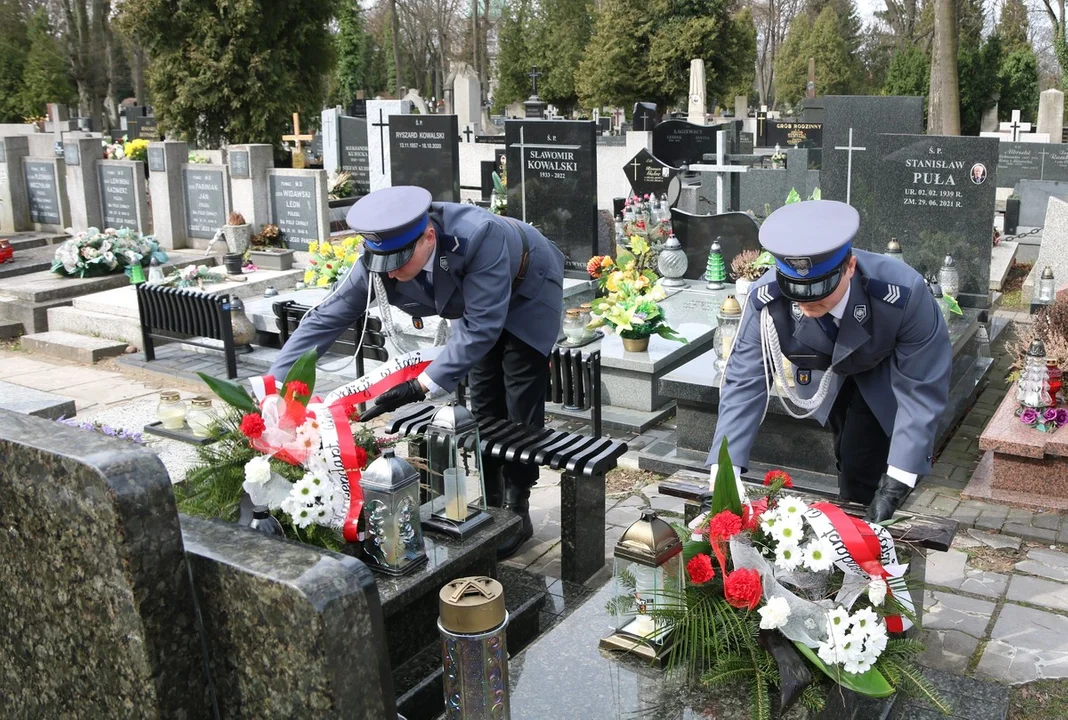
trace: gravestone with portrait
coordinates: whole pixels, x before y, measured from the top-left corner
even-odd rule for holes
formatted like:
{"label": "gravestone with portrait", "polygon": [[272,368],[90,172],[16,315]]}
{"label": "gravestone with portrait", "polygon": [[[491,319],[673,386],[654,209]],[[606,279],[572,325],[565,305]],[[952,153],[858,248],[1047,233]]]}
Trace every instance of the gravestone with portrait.
{"label": "gravestone with portrait", "polygon": [[430,192],[435,202],[460,202],[460,186],[458,136],[458,120],[456,115],[401,115],[392,117],[389,130],[391,165],[391,181],[394,186],[411,185],[422,187]]}
{"label": "gravestone with portrait", "polygon": [[195,164],[184,164],[182,168],[182,185],[184,196],[186,237],[211,241],[226,222],[230,209],[230,184],[227,166],[220,165]]}
{"label": "gravestone with portrait", "polygon": [[584,266],[589,257],[597,253],[597,169],[595,124],[590,121],[536,121],[518,120],[506,122],[506,134],[508,181],[508,211],[510,216],[532,224],[560,247],[569,262]]}
{"label": "gravestone with portrait", "polygon": [[325,240],[330,237],[330,224],[327,194],[327,178],[325,170],[272,169],[268,172],[270,212],[271,222],[278,227],[288,249],[306,250],[310,242]]}
{"label": "gravestone with portrait", "polygon": [[143,162],[123,160],[102,160],[98,165],[100,196],[104,225],[109,228],[120,229],[125,228],[148,235],[151,231],[151,220],[149,214]]}

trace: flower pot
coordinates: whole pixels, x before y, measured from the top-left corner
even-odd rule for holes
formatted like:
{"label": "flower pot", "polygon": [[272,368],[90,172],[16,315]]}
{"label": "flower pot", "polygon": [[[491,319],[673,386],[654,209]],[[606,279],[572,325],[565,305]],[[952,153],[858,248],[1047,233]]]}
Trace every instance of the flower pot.
{"label": "flower pot", "polygon": [[224,225],[223,229],[227,244],[228,249],[230,253],[243,253],[248,249],[251,238],[251,224],[246,223],[241,225]]}
{"label": "flower pot", "polygon": [[282,271],[292,269],[294,250],[276,249],[269,250],[253,250],[250,254],[250,259],[257,267],[262,269]]}
{"label": "flower pot", "polygon": [[753,282],[752,280],[742,278],[738,278],[735,283],[735,296],[739,303],[744,307],[745,303],[745,299]]}
{"label": "flower pot", "polygon": [[1010,198],[1006,199],[1006,204],[1004,220],[1004,234],[1009,235],[1015,235],[1018,229],[1020,212],[1020,198]]}
{"label": "flower pot", "polygon": [[224,255],[224,263],[227,273],[233,275],[238,275],[242,274],[243,261],[243,253],[228,253]]}
{"label": "flower pot", "polygon": [[625,352],[648,352],[649,336],[640,338],[621,338]]}

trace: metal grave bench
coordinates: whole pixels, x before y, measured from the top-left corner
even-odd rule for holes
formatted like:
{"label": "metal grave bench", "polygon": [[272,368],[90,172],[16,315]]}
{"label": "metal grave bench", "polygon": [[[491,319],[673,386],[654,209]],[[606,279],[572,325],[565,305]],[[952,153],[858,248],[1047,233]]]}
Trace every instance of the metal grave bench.
{"label": "metal grave bench", "polygon": [[233,379],[237,377],[236,353],[231,320],[231,301],[228,296],[207,294],[195,290],[164,287],[147,283],[136,285],[145,361],[155,361],[155,340],[180,341],[188,344],[218,349],[200,339],[222,341],[228,378]]}

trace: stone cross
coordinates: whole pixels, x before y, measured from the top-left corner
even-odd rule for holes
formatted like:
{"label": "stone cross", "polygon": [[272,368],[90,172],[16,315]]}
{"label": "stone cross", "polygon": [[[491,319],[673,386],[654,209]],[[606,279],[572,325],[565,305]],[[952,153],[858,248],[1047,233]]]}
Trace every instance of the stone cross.
{"label": "stone cross", "polygon": [[532,81],[532,97],[537,97],[537,79],[543,75],[539,72],[537,67],[535,64],[532,68],[532,72],[528,74]]}
{"label": "stone cross", "polygon": [[845,150],[848,152],[847,167],[847,188],[846,203],[851,205],[851,181],[852,159],[852,155],[854,151],[865,151],[867,147],[858,147],[853,145],[853,127],[849,129],[848,141],[848,146],[835,146],[834,150]]}
{"label": "stone cross", "polygon": [[999,132],[1005,132],[1010,134],[1013,142],[1019,142],[1021,132],[1030,132],[1032,128],[1032,123],[1024,123],[1020,122],[1021,114],[1020,110],[1013,110],[1011,116],[1011,122],[1003,122],[999,124]]}
{"label": "stone cross", "polygon": [[292,152],[294,169],[300,169],[304,167],[304,157],[302,147],[302,142],[310,142],[314,139],[312,135],[302,135],[300,132],[299,117],[299,113],[293,113],[293,122],[294,132],[290,135],[283,135],[281,140],[294,142],[295,146]]}
{"label": "stone cross", "polygon": [[718,131],[716,139],[716,161],[715,165],[696,164],[690,165],[690,170],[700,172],[711,172],[716,173],[717,215],[727,212],[724,202],[724,187],[723,180],[725,174],[746,172],[748,168],[744,166],[726,164],[724,150],[727,141],[725,131]]}

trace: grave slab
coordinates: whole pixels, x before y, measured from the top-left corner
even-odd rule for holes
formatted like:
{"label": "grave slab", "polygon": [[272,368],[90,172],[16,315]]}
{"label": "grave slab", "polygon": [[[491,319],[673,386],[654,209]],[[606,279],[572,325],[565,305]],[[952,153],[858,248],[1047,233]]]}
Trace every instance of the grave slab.
{"label": "grave slab", "polygon": [[992,248],[989,289],[993,291],[1000,291],[1015,260],[1019,243],[1011,241],[1003,241]]}
{"label": "grave slab", "polygon": [[0,381],[0,410],[39,417],[52,420],[57,420],[62,417],[73,417],[76,412],[75,401],[55,394]]}
{"label": "grave slab", "polygon": [[[1068,200],[1050,197],[1045,211],[1042,238],[1037,259],[1023,284],[1022,297],[1029,300],[1033,295],[1035,284],[1046,266],[1051,266],[1055,278],[1068,278]],[[1068,198],[1068,183],[1065,183],[1066,191],[1066,198]]]}
{"label": "grave slab", "polygon": [[1048,678],[1068,678],[1068,618],[1050,613],[1008,603],[1002,609],[976,670],[979,675],[1015,684]]}
{"label": "grave slab", "polygon": [[60,331],[49,331],[22,336],[21,344],[24,348],[38,354],[70,360],[86,364],[93,364],[103,359],[120,355],[125,352],[128,343]]}
{"label": "grave slab", "polygon": [[17,233],[0,233],[0,239],[7,239],[17,254],[20,250],[40,247],[46,245],[59,244],[66,240],[68,236],[64,234],[29,232],[21,232]]}
{"label": "grave slab", "polygon": [[40,246],[26,249],[21,249],[16,251],[12,260],[0,265],[0,279],[26,275],[32,273],[50,270],[55,256],[55,246]]}
{"label": "grave slab", "polygon": [[0,340],[8,340],[16,338],[23,334],[23,327],[21,323],[17,322],[0,322]]}

